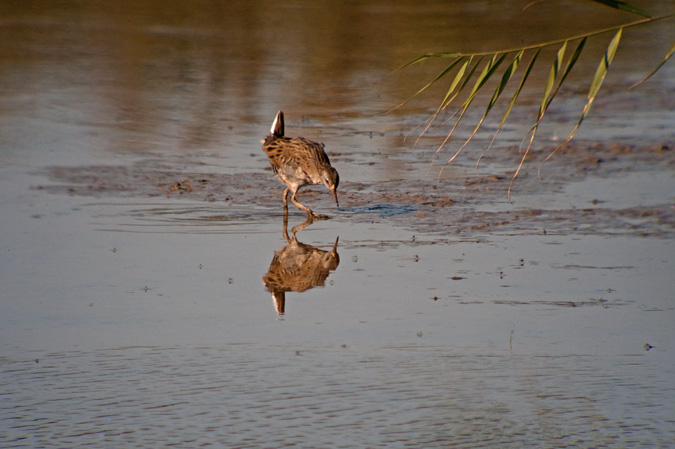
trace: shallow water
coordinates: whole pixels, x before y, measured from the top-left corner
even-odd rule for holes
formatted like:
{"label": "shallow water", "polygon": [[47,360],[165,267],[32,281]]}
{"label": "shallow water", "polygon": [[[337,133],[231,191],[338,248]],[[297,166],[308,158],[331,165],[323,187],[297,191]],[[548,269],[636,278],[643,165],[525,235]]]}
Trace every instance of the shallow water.
{"label": "shallow water", "polygon": [[[477,135],[477,144],[443,172],[433,154],[446,129],[437,126],[413,148],[416,127],[436,105],[433,97],[382,116],[439,71],[439,65],[394,72],[394,68],[426,51],[445,50],[449,42],[473,48],[538,39],[539,29],[510,25],[528,19],[519,12],[489,15],[490,2],[359,4],[244,3],[144,2],[114,7],[102,1],[48,7],[37,1],[1,4],[0,36],[13,44],[0,47],[0,252],[0,447],[548,447],[669,447],[675,439],[675,344],[673,288],[675,221],[673,69],[669,65],[639,90],[624,91],[665,53],[673,31],[661,25],[656,34],[634,29],[574,145],[542,167],[542,183],[536,179],[540,163],[575,121],[597,58],[584,60],[541,135],[533,157],[514,184],[510,202],[505,193],[519,159],[517,147],[537,105],[536,88],[477,170],[473,166],[490,133]],[[308,189],[299,196],[316,210],[333,216],[298,230],[305,217],[292,208],[285,236],[280,204],[281,186],[273,180],[259,143],[279,107],[286,111],[288,133],[323,140],[341,176],[341,210],[335,210],[325,189]],[[314,287],[287,280],[283,315],[262,279],[292,251],[301,255]],[[621,16],[578,14],[590,22],[564,21],[544,3],[535,12],[541,25],[570,22],[564,34]],[[580,12],[581,5],[570,1],[568,12]]]}

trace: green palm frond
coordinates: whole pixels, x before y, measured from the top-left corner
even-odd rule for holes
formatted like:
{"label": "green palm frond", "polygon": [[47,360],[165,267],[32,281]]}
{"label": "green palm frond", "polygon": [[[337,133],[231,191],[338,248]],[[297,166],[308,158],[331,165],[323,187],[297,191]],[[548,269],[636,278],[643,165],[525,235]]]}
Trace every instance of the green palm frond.
{"label": "green palm frond", "polygon": [[605,5],[615,9],[622,10],[628,12],[645,17],[651,17],[651,15],[642,9],[622,1],[616,0],[592,0]]}
{"label": "green palm frond", "polygon": [[567,138],[546,157],[542,164],[548,161],[555,153],[569,142],[574,136],[578,130],[581,124],[590,111],[590,108],[598,93],[608,71],[617,49],[623,30],[621,27],[611,41],[595,73],[587,98],[587,102],[582,112],[582,114],[578,122]]}
{"label": "green palm frond", "polygon": [[[399,108],[440,81],[450,77],[451,82],[440,104],[428,120],[417,141],[424,135],[442,112],[450,107],[467,86],[472,85],[465,98],[452,115],[454,122],[436,152],[435,157],[445,147],[464,118],[468,109],[474,102],[478,94],[493,77],[500,78],[482,116],[469,136],[447,160],[446,164],[451,163],[466,147],[477,133],[517,71],[521,62],[528,54],[532,55],[498,125],[497,129],[489,143],[478,158],[477,165],[486,152],[491,148],[513,108],[534,66],[539,61],[543,48],[558,47],[544,86],[536,120],[523,140],[523,144],[527,142],[519,164],[513,175],[508,190],[509,198],[512,184],[522,167],[533,144],[536,132],[548,109],[581,56],[588,39],[611,32],[615,33],[603,55],[590,85],[586,103],[579,119],[569,136],[545,158],[542,164],[546,162],[572,139],[589,113],[591,107],[599,92],[619,45],[624,29],[660,20],[675,18],[675,13],[652,17],[645,11],[619,0],[591,0],[598,3],[644,17],[637,20],[620,25],[595,30],[574,36],[521,47],[471,53],[449,52],[425,54],[405,64],[402,68],[437,58],[448,58],[453,60],[438,75],[409,98],[395,108]],[[663,59],[646,77],[631,88],[645,81],[663,66],[675,52],[674,42]],[[567,57],[568,46],[574,44],[576,49]],[[507,58],[510,62],[500,71],[501,66]]]}
{"label": "green palm frond", "polygon": [[636,87],[646,81],[658,71],[670,58],[675,52],[675,42],[673,42],[670,47],[668,51],[661,62],[648,73],[643,79],[629,87],[630,90]]}

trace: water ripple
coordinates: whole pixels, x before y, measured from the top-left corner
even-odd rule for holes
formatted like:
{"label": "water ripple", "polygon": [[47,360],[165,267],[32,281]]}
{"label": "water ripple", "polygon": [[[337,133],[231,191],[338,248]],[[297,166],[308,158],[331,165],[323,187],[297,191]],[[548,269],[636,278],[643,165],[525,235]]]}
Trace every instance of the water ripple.
{"label": "water ripple", "polygon": [[647,358],[614,357],[599,364],[595,356],[529,357],[507,354],[453,354],[440,347],[373,348],[359,349],[326,347],[306,348],[299,352],[257,345],[207,349],[142,348],[51,354],[36,361],[4,358],[0,362],[0,375],[3,380],[0,411],[0,446],[5,447],[154,447],[226,445],[240,447],[435,447],[593,447],[612,445],[663,447],[675,437],[675,421],[669,411],[675,397],[671,370],[654,370]]}

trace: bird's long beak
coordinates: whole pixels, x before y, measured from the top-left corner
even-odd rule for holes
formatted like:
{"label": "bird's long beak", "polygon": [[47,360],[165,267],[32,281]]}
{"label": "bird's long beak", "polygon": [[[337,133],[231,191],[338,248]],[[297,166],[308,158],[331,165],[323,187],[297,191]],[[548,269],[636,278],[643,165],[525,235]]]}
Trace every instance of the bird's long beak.
{"label": "bird's long beak", "polygon": [[339,203],[337,195],[337,193],[336,189],[331,189],[331,192],[335,200],[337,208],[339,209]]}

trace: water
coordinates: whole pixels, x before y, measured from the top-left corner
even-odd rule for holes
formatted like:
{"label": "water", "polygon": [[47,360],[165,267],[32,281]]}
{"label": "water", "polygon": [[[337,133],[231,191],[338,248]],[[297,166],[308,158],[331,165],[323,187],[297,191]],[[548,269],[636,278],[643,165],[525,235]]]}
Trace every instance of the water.
{"label": "water", "polygon": [[[277,447],[291,444],[301,447],[401,447],[424,446],[577,447],[654,446],[668,447],[673,426],[662,420],[663,409],[653,409],[671,383],[657,361],[641,361],[642,356],[609,357],[606,361],[589,355],[545,356],[509,355],[495,351],[463,350],[413,343],[393,346],[347,345],[221,345],[217,348],[130,347],[82,353],[77,351],[46,355],[46,360],[4,363],[6,373],[19,378],[8,389],[20,407],[13,407],[9,438],[13,445],[31,447],[69,446],[142,447],[149,445],[180,446]],[[31,388],[37,381],[42,386],[39,394]]]}
{"label": "water", "polygon": [[[631,30],[575,147],[544,165],[542,184],[536,180],[538,164],[573,124],[598,58],[584,59],[538,141],[535,158],[515,183],[511,202],[505,201],[509,179],[520,158],[516,148],[536,111],[538,88],[534,88],[476,172],[474,165],[489,132],[442,174],[430,161],[446,128],[436,127],[413,148],[416,127],[437,104],[432,95],[388,115],[376,115],[401,102],[443,67],[434,63],[398,72],[393,69],[426,51],[490,47],[537,40],[554,23],[573,23],[555,33],[579,32],[594,23],[611,23],[626,16],[585,12],[566,22],[551,4],[529,8],[542,30],[525,27],[529,16],[518,9],[493,14],[489,3],[376,3],[157,2],[111,5],[104,1],[51,5],[38,2],[2,3],[0,14],[0,186],[0,447],[546,447],[670,447],[675,439],[673,257],[673,155],[672,113],[673,70],[668,66],[638,91],[623,91],[661,58],[673,36],[669,26]],[[338,237],[339,260],[315,288],[287,293],[283,315],[262,281],[277,254],[287,247],[303,216],[292,209],[285,237],[280,205],[281,187],[272,178],[259,143],[280,108],[286,112],[288,133],[324,141],[341,178],[341,210],[336,212],[326,189],[309,189],[300,196],[317,211],[334,217],[296,231],[307,255],[330,251]],[[605,43],[590,43],[590,54],[600,57]],[[585,7],[571,2],[565,11],[573,16]],[[177,181],[191,190],[170,190]]]}

